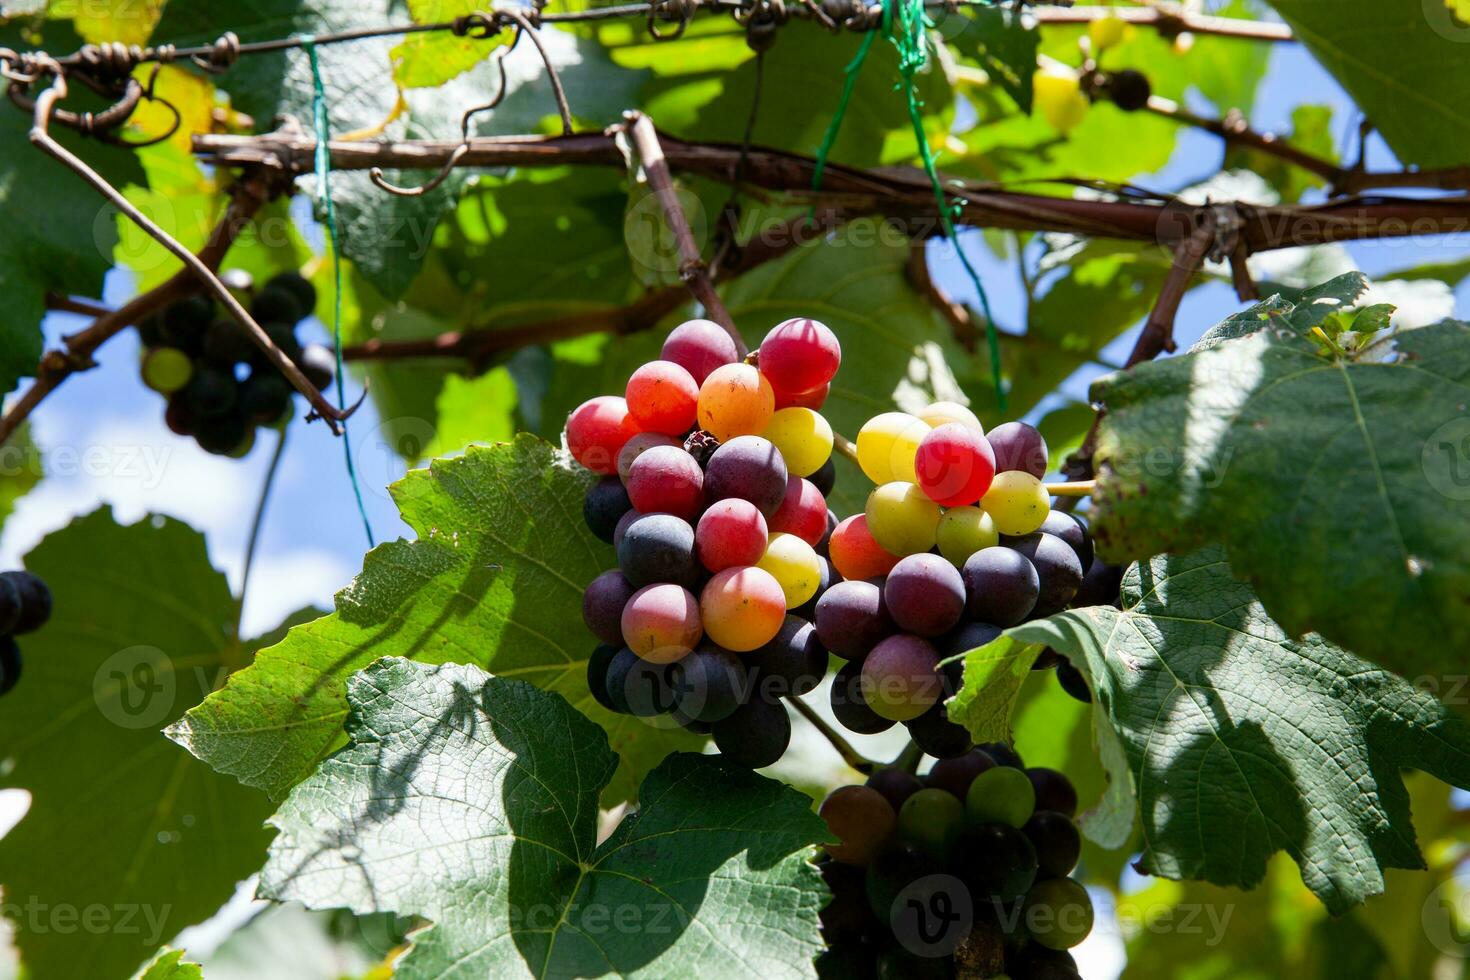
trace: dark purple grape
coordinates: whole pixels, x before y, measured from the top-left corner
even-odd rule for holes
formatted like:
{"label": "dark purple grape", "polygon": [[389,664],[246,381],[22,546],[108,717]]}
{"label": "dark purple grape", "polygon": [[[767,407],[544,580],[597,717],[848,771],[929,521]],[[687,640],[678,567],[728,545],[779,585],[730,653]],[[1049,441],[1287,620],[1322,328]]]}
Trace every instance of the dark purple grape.
{"label": "dark purple grape", "polygon": [[216,319],[206,328],[203,340],[203,357],[214,366],[232,371],[236,364],[248,362],[258,349],[250,336],[242,326],[232,318],[224,317]]}
{"label": "dark purple grape", "polygon": [[1015,540],[1008,546],[1030,561],[1038,576],[1039,588],[1038,597],[1031,614],[1033,618],[1040,618],[1062,611],[1072,600],[1081,585],[1083,577],[1082,567],[1077,554],[1067,542],[1053,535],[1042,532],[1037,532]]}
{"label": "dark purple grape", "polygon": [[334,350],[321,344],[312,343],[303,346],[296,360],[297,365],[309,382],[319,390],[326,390],[334,380],[337,366],[337,359]]}
{"label": "dark purple grape", "polygon": [[200,416],[196,425],[195,438],[200,447],[207,452],[216,455],[231,455],[237,452],[253,431],[253,426],[241,411],[229,409],[222,413],[211,416]]}
{"label": "dark purple grape", "polygon": [[1053,669],[1065,659],[1052,648],[1048,647],[1041,651],[1032,665],[1031,670],[1036,671]]}
{"label": "dark purple grape", "polygon": [[870,707],[864,696],[861,672],[862,660],[853,660],[843,665],[834,677],[830,693],[830,703],[834,716],[843,727],[857,734],[876,734],[891,728],[896,722],[881,717]]}
{"label": "dark purple grape", "polygon": [[948,658],[964,654],[986,645],[999,637],[1003,631],[998,627],[982,622],[968,622],[962,624],[955,630],[940,640],[937,646],[943,658]]}
{"label": "dark purple grape", "polygon": [[1076,815],[1078,804],[1078,797],[1074,786],[1064,774],[1054,769],[1043,767],[1031,767],[1025,771],[1036,792],[1036,809],[1059,812],[1070,818]]}
{"label": "dark purple grape", "polygon": [[[823,558],[830,561],[830,542],[832,533],[840,523],[834,511],[829,508],[827,515],[827,526],[825,532],[814,547],[818,554]],[[834,581],[841,581],[841,577],[834,568],[833,571]]]}
{"label": "dark purple grape", "polygon": [[583,510],[585,522],[594,535],[605,542],[614,543],[614,534],[624,516],[632,510],[632,505],[622,481],[615,476],[608,476],[600,479],[590,487],[585,497]]}
{"label": "dark purple grape", "polygon": [[840,941],[858,942],[882,925],[870,910],[866,894],[864,868],[828,859],[819,863],[822,876],[832,895],[830,902],[819,912],[823,938],[829,946]]}
{"label": "dark purple grape", "polygon": [[1062,689],[1072,697],[1080,702],[1090,704],[1093,700],[1092,692],[1081,672],[1070,663],[1063,663],[1056,668],[1056,677]]}
{"label": "dark purple grape", "polygon": [[673,682],[676,708],[682,717],[710,724],[718,723],[731,716],[746,699],[750,691],[747,667],[737,655],[706,640],[696,649],[674,664]]}
{"label": "dark purple grape", "polygon": [[668,514],[647,514],[639,517],[628,525],[617,548],[619,566],[629,581],[638,588],[657,583],[674,583],[692,591],[699,588],[701,576],[694,549],[694,530],[688,522]]}
{"label": "dark purple grape", "polygon": [[611,697],[608,687],[608,673],[613,660],[619,652],[617,647],[601,644],[595,648],[588,661],[587,668],[587,681],[590,692],[598,704],[610,711],[619,712],[618,703]]}
{"label": "dark purple grape", "polygon": [[1066,814],[1050,810],[1038,810],[1022,829],[1036,850],[1040,874],[1052,877],[1062,877],[1067,875],[1075,868],[1081,854],[1081,839],[1077,827]]}
{"label": "dark purple grape", "polygon": [[902,769],[884,768],[876,771],[867,779],[866,785],[882,794],[892,807],[896,814],[908,798],[923,788],[923,784],[918,777]]}
{"label": "dark purple grape", "polygon": [[835,484],[836,472],[833,458],[829,457],[827,461],[816,471],[807,478],[820,492],[825,497],[830,497],[832,491]]}
{"label": "dark purple grape", "polygon": [[787,697],[803,695],[814,689],[826,674],[828,658],[826,650],[820,643],[814,625],[797,615],[789,614],[775,637],[764,646],[745,655],[744,660],[757,674],[757,689],[766,697]]}
{"label": "dark purple grape", "polygon": [[1006,422],[988,431],[986,437],[994,452],[996,463],[996,472],[1024,471],[1040,479],[1046,475],[1049,461],[1047,447],[1038,430],[1024,422]]}
{"label": "dark purple grape", "polygon": [[11,635],[22,617],[22,599],[18,586],[10,579],[0,574],[0,636]]}
{"label": "dark purple grape", "polygon": [[1025,766],[1021,756],[1013,747],[1007,744],[998,742],[980,744],[977,748],[987,754],[998,765],[1023,770]]}
{"label": "dark purple grape", "polygon": [[1109,564],[1099,559],[1095,559],[1084,575],[1082,584],[1072,601],[1073,606],[1077,608],[1091,606],[1120,606],[1121,602],[1120,592],[1124,571],[1122,567]]}
{"label": "dark purple grape", "polygon": [[709,458],[704,483],[706,499],[710,501],[732,498],[745,499],[754,504],[768,520],[774,515],[785,499],[788,481],[787,467],[779,452],[771,442],[757,436],[738,436],[721,445]]}
{"label": "dark purple grape", "polygon": [[657,664],[644,660],[626,646],[616,654],[609,665],[607,687],[609,700],[625,713],[646,718],[668,713],[675,706],[675,695],[673,683],[674,664]]}
{"label": "dark purple grape", "polygon": [[844,581],[830,587],[817,604],[815,622],[819,638],[830,652],[850,660],[861,659],[875,646],[894,632],[895,626],[884,604],[882,588],[870,582]]}
{"label": "dark purple grape", "polygon": [[905,724],[914,742],[927,754],[939,760],[958,758],[965,755],[973,746],[973,742],[967,730],[949,719],[944,703],[935,703],[922,715]]}
{"label": "dark purple grape", "polygon": [[714,724],[713,731],[714,742],[722,755],[733,763],[753,769],[765,768],[780,760],[789,745],[791,736],[791,723],[784,704],[780,701],[772,702],[757,698],[749,701],[735,710],[730,716]]}
{"label": "dark purple grape", "polygon": [[180,391],[179,395],[195,416],[201,419],[216,418],[230,413],[237,403],[239,392],[239,383],[233,374],[215,367],[197,366],[188,384]]}
{"label": "dark purple grape", "polygon": [[[1076,553],[1085,575],[1094,560],[1094,548],[1089,529],[1082,519],[1069,513],[1053,510],[1049,514],[1038,531],[1053,535],[1065,541]],[[1011,540],[1003,535],[1002,544],[1009,544]]]}
{"label": "dark purple grape", "polygon": [[967,612],[972,620],[1005,628],[1020,624],[1033,612],[1040,594],[1040,580],[1036,569],[1025,556],[1010,548],[996,546],[980,550],[967,559],[962,574],[967,593]]}
{"label": "dark purple grape", "polygon": [[990,900],[1010,903],[1023,897],[1035,881],[1039,866],[1036,851],[1029,838],[1020,830],[1005,824],[987,824],[967,827],[954,851],[960,877],[973,892],[978,904]]}
{"label": "dark purple grape", "polygon": [[239,387],[240,408],[250,421],[258,425],[273,425],[284,417],[290,411],[292,390],[288,382],[278,373],[257,370]]}
{"label": "dark purple grape", "polygon": [[5,636],[0,638],[0,696],[7,694],[13,689],[20,680],[23,662],[19,648],[13,637]]}
{"label": "dark purple grape", "polygon": [[259,322],[273,321],[293,325],[313,312],[312,308],[304,305],[304,296],[295,289],[287,285],[278,277],[268,282],[256,293],[250,305],[251,314]]}
{"label": "dark purple grape", "polygon": [[966,799],[969,788],[975,777],[981,773],[995,767],[995,761],[982,750],[973,749],[963,755],[950,759],[942,759],[935,764],[925,778],[925,785],[929,787],[943,789],[953,794],[963,803]]}
{"label": "dark purple grape", "polygon": [[612,542],[614,548],[620,545],[628,527],[636,520],[644,515],[630,509],[619,519],[613,533]]}
{"label": "dark purple grape", "polygon": [[163,346],[175,347],[192,355],[201,354],[206,328],[216,314],[212,301],[199,293],[181,299],[165,308],[160,317],[158,334]]}
{"label": "dark purple grape", "polygon": [[621,630],[621,617],[625,606],[636,590],[619,570],[614,569],[603,573],[590,583],[584,593],[582,610],[585,624],[600,642],[620,648],[624,642]]}
{"label": "dark purple grape", "polygon": [[867,868],[865,885],[870,908],[881,921],[888,922],[893,914],[894,904],[903,890],[918,879],[941,872],[936,862],[920,847],[906,841],[894,840],[880,848]]}
{"label": "dark purple grape", "polygon": [[937,555],[922,553],[903,558],[890,572],[883,587],[884,602],[892,619],[902,630],[925,637],[938,637],[955,627],[964,613],[966,605],[966,588],[960,573],[949,561]]}

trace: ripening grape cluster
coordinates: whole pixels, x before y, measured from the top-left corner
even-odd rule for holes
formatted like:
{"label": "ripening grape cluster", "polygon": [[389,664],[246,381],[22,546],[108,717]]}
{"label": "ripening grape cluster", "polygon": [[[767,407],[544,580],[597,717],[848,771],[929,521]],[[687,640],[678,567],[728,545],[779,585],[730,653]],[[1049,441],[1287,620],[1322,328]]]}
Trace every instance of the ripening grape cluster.
{"label": "ripening grape cluster", "polygon": [[[205,296],[195,295],[179,300],[139,324],[139,331],[145,348],[140,371],[146,384],[168,398],[165,421],[174,433],[194,438],[202,449],[214,454],[241,457],[253,447],[257,426],[275,426],[289,417],[294,389],[239,324]],[[324,345],[302,345],[295,334],[299,323],[311,314],[317,302],[314,287],[297,273],[277,275],[256,291],[246,277],[232,276],[232,286],[247,298],[251,313],[276,345],[320,389],[326,388],[334,378],[335,356]]]}
{"label": "ripening grape cluster", "polygon": [[833,332],[813,319],[792,319],[775,326],[748,360],[727,331],[707,319],[686,322],[670,333],[657,360],[640,366],[629,379],[624,396],[596,396],[573,411],[564,430],[567,447],[578,462],[602,476],[585,498],[584,515],[590,530],[616,547],[618,566],[593,580],[584,596],[584,621],[601,644],[588,661],[588,686],[604,708],[708,733],[726,758],[755,769],[777,762],[788,746],[792,729],[782,698],[808,693],[826,674],[827,658],[812,624],[816,599],[833,580],[828,560],[818,553],[834,521],[825,501],[833,486],[833,430],[819,413],[842,356]]}
{"label": "ripening grape cluster", "polygon": [[52,610],[52,596],[46,584],[35,575],[22,571],[0,572],[0,696],[9,693],[19,681],[22,669],[22,659],[20,649],[15,637],[33,632],[49,621]]}
{"label": "ripening grape cluster", "polygon": [[1081,840],[1074,820],[1079,798],[1064,774],[1048,768],[1024,768],[1020,757],[1006,745],[992,744],[940,761],[922,779],[897,768],[880,769],[863,785],[842,786],[827,797],[819,810],[834,838],[818,865],[833,897],[820,915],[827,950],[817,962],[820,976],[837,978],[965,976],[1017,980],[1079,980],[1070,952],[1090,934],[1095,916],[1086,890],[1069,876],[1080,858]]}

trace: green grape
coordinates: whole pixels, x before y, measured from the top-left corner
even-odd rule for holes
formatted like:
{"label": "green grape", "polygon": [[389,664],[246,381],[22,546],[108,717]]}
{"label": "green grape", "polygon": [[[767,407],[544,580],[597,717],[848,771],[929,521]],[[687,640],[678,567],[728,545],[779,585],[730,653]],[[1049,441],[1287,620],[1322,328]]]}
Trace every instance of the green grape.
{"label": "green grape", "polygon": [[771,535],[764,554],[756,566],[770,573],[779,584],[785,596],[787,610],[798,608],[812,598],[820,585],[822,568],[821,559],[809,543],[794,534],[779,532]]}
{"label": "green grape", "polygon": [[819,414],[811,409],[802,407],[788,407],[776,411],[761,435],[776,446],[784,460],[791,475],[802,477],[810,476],[823,466],[831,456],[834,440],[830,424]]}
{"label": "green grape", "polygon": [[977,774],[966,793],[966,811],[969,821],[974,825],[1001,824],[1022,829],[1030,819],[1035,809],[1035,789],[1025,771],[1005,766],[999,766]]}
{"label": "green grape", "polygon": [[985,548],[999,546],[1000,535],[991,516],[976,506],[965,506],[948,509],[941,517],[937,527],[936,538],[940,554],[957,567],[962,568],[971,555]]}
{"label": "green grape", "polygon": [[941,860],[947,857],[964,828],[965,812],[963,804],[952,794],[943,789],[925,788],[913,793],[903,804],[898,814],[898,829],[901,837],[917,846],[933,857]]}
{"label": "green grape", "polygon": [[1077,946],[1091,933],[1094,923],[1094,911],[1089,895],[1084,887],[1070,878],[1056,878],[1038,882],[1027,892],[1024,901],[1023,922],[1031,936],[1041,945],[1054,950],[1066,950]]}
{"label": "green grape", "polygon": [[879,487],[870,494],[865,510],[868,529],[875,541],[885,550],[895,555],[904,556],[926,552],[934,547],[941,514],[940,506],[928,498],[917,485],[906,482],[890,482]]}
{"label": "green grape", "polygon": [[192,378],[194,369],[192,359],[183,351],[170,347],[158,347],[148,351],[143,360],[141,370],[142,378],[147,386],[162,394],[171,394],[184,388]]}
{"label": "green grape", "polygon": [[1036,477],[1023,471],[1005,471],[997,474],[981,502],[981,507],[991,517],[995,527],[1002,535],[1023,536],[1033,533],[1041,527],[1050,512],[1050,498],[1043,483]]}
{"label": "green grape", "polygon": [[859,464],[867,476],[876,484],[880,485],[896,481],[915,482],[917,478],[914,463],[919,444],[931,429],[930,425],[917,417],[905,413],[891,412],[881,414],[869,420],[858,433],[856,447]]}

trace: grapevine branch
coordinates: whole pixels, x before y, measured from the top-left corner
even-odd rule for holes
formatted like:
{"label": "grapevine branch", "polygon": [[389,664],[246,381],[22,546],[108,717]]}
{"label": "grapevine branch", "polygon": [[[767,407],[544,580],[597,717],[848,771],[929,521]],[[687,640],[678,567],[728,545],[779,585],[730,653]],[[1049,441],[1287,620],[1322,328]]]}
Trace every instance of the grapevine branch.
{"label": "grapevine branch", "polygon": [[790,698],[787,702],[828,741],[848,766],[865,775],[871,774],[878,764],[866,758],[860,753],[835,729],[825,721],[818,712],[801,698]]}

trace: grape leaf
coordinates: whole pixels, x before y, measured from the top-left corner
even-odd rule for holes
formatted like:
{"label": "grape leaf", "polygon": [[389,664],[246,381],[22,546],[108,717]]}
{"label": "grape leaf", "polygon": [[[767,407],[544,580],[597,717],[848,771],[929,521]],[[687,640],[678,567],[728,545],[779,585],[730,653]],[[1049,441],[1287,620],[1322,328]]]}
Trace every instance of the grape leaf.
{"label": "grape leaf", "polygon": [[1470,39],[1470,27],[1455,20],[1447,6],[1435,0],[1414,5],[1385,3],[1380,0],[1270,0],[1300,40],[1347,91],[1404,163],[1424,167],[1448,167],[1463,163],[1465,143],[1470,139],[1470,118],[1463,95],[1470,83],[1470,60],[1465,57],[1464,46]]}
{"label": "grape leaf", "polygon": [[[510,34],[502,32],[490,38],[457,35],[446,30],[409,34],[389,51],[395,80],[404,88],[435,87],[472,68],[485,59],[497,48],[509,42]],[[460,16],[479,12],[483,5],[475,0],[408,0],[407,7],[416,23],[444,23]]]}
{"label": "grape leaf", "polygon": [[1235,571],[1253,584],[1273,617],[1296,636],[1312,630],[1406,676],[1442,675],[1470,642],[1470,462],[1470,442],[1470,327],[1453,321],[1397,334],[1390,354],[1380,342],[1361,354],[1325,355],[1310,331],[1334,318],[1366,284],[1355,272],[1308,293],[1300,304],[1271,300],[1210,330],[1191,353],[1108,376],[1093,385],[1092,400],[1106,407],[1097,450],[1096,537],[1106,555],[1133,558],[1224,543]]}
{"label": "grape leaf", "polygon": [[202,970],[198,964],[183,961],[184,952],[180,950],[166,949],[160,951],[157,957],[135,975],[134,980],[203,980]]}
{"label": "grape leaf", "polygon": [[44,475],[44,466],[41,452],[31,439],[30,426],[26,422],[0,448],[0,528],[12,513],[17,501],[28,493],[40,482]]}
{"label": "grape leaf", "polygon": [[1033,77],[1037,69],[1037,56],[1040,44],[1040,35],[1034,18],[1016,10],[997,8],[968,8],[962,13],[945,16],[939,24],[940,32],[951,46],[983,67],[992,80],[1012,98],[1023,113],[1032,112]]}
{"label": "grape leaf", "polygon": [[1459,787],[1470,785],[1470,725],[1425,691],[1313,635],[1295,641],[1271,619],[1249,587],[1233,577],[1220,548],[1184,556],[1164,556],[1128,569],[1123,586],[1122,609],[1089,606],[1014,628],[995,642],[968,655],[958,714],[978,737],[991,733],[984,723],[1000,712],[992,702],[1006,695],[1001,672],[1023,669],[1044,645],[1063,653],[1088,677],[1096,708],[1126,755],[1126,768],[1110,767],[1114,783],[1132,783],[1145,834],[1141,866],[1150,873],[1248,888],[1260,883],[1271,854],[1284,850],[1300,865],[1303,880],[1334,915],[1384,891],[1384,870],[1423,868],[1400,768],[1414,768]]}
{"label": "grape leaf", "polygon": [[610,714],[596,704],[586,686],[585,663],[596,644],[580,618],[583,587],[615,562],[611,548],[589,534],[580,506],[591,477],[548,444],[524,433],[510,443],[468,450],[465,455],[413,471],[390,489],[406,522],[419,539],[383,544],[367,555],[361,575],[336,597],[337,613],[296,629],[174,726],[169,734],[209,765],[277,798],[309,774],[322,757],[342,744],[348,677],[384,656],[408,656],[425,663],[468,662],[563,693],[607,729],[625,764],[608,792],[617,799],[627,798],[643,774],[674,746],[697,747],[700,741],[681,731],[663,731],[630,716]]}
{"label": "grape leaf", "polygon": [[269,835],[262,825],[271,810],[268,800],[191,758],[158,732],[216,687],[224,672],[247,662],[257,644],[232,638],[237,607],[224,576],[209,565],[203,537],[181,523],[160,518],[121,527],[104,508],[47,537],[26,558],[27,567],[46,581],[54,593],[55,615],[45,628],[20,640],[26,666],[19,686],[0,712],[0,788],[25,788],[33,798],[25,818],[0,841],[0,882],[23,961],[33,980],[126,977],[171,935],[212,915],[264,858]]}
{"label": "grape leaf", "polygon": [[557,695],[460,665],[427,666],[389,657],[349,681],[348,745],[294,790],[271,822],[281,831],[260,879],[262,896],[311,906],[422,915],[434,922],[397,963],[395,975],[406,980],[455,977],[686,976],[739,972],[743,975],[812,976],[811,960],[819,950],[817,911],[826,897],[808,847],[827,838],[806,797],[773,780],[730,766],[715,757],[675,753],[649,775],[639,795],[642,806],[597,847],[598,796],[618,765],[603,732]]}

